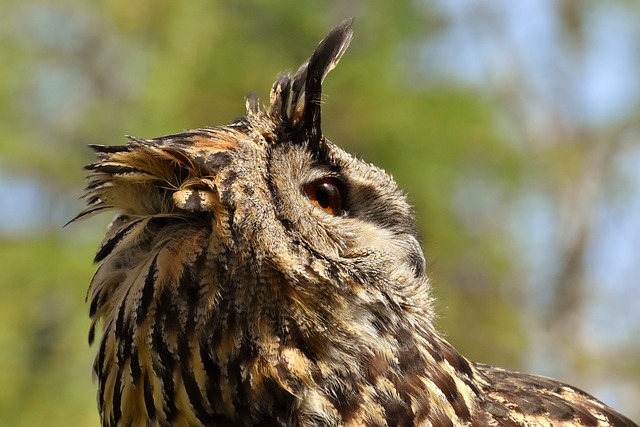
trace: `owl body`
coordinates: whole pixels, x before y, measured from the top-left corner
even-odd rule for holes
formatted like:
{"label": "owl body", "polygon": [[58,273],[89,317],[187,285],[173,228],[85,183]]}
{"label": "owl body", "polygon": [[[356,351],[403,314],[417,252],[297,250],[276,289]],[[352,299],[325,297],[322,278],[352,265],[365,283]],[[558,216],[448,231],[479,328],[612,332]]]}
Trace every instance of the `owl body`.
{"label": "owl body", "polygon": [[118,211],[95,258],[101,263],[88,291],[91,320],[90,342],[102,328],[94,368],[98,384],[98,404],[103,426],[315,425],[320,426],[631,426],[636,425],[583,392],[553,380],[501,370],[467,361],[433,328],[430,290],[412,209],[391,177],[379,168],[351,156],[323,137],[320,124],[321,81],[340,59],[351,39],[351,21],[345,21],[328,35],[295,74],[282,74],[272,88],[269,106],[263,110],[254,96],[247,97],[247,115],[226,126],[199,129],[148,140],[132,138],[126,146],[94,146],[99,161],[89,166],[88,206],[77,219],[112,209]]}

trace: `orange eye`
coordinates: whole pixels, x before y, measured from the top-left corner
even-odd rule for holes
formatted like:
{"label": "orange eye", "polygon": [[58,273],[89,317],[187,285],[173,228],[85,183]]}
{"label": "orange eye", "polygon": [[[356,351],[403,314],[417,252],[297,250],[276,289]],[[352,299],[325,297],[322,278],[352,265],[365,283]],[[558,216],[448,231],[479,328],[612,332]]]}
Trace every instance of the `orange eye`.
{"label": "orange eye", "polygon": [[327,177],[312,182],[306,185],[304,188],[305,193],[312,203],[327,213],[336,216],[340,215],[343,211],[342,204],[342,197],[341,193],[343,185],[338,179],[331,177]]}

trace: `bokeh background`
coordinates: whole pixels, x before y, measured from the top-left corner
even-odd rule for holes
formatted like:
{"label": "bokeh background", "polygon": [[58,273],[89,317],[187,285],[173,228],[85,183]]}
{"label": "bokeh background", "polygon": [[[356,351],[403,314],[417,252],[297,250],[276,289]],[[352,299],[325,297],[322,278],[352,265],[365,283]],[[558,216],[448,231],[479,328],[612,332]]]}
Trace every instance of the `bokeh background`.
{"label": "bokeh background", "polygon": [[147,138],[195,127],[224,124],[243,113],[245,93],[253,89],[266,100],[271,83],[280,71],[300,65],[330,28],[350,15],[355,17],[355,37],[341,64],[325,82],[324,132],[336,143],[391,172],[415,204],[439,313],[438,324],[455,346],[474,360],[561,378],[584,389],[640,421],[640,372],[640,3],[629,0],[530,0],[264,1],[147,0],[45,1],[3,0],[0,28],[0,426],[98,426],[90,369],[95,350],[87,346],[88,319],[85,292],[95,267],[90,263],[109,216],[61,227],[80,210],[84,173],[81,167],[93,159],[87,144],[122,144],[126,133]]}

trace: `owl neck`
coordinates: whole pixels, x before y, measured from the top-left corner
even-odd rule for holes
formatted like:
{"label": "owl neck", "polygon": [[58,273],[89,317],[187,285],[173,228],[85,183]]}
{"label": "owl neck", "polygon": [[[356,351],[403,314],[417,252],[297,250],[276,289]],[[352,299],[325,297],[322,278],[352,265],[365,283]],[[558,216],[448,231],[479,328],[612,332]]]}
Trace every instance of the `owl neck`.
{"label": "owl neck", "polygon": [[377,316],[356,317],[331,327],[298,321],[300,314],[292,313],[285,306],[278,311],[271,307],[261,314],[233,312],[230,307],[210,306],[213,312],[206,323],[186,334],[172,335],[172,323],[180,320],[179,310],[162,311],[168,304],[157,307],[153,324],[145,325],[132,334],[117,335],[108,327],[96,363],[100,387],[101,412],[108,425],[149,420],[196,425],[266,424],[289,425],[309,423],[319,420],[328,424],[343,424],[350,420],[355,426],[374,416],[382,416],[390,426],[417,423],[420,418],[435,420],[444,415],[424,405],[416,407],[415,402],[443,401],[448,403],[447,417],[457,417],[462,423],[469,418],[473,403],[472,371],[468,362],[430,328],[417,324],[421,319],[408,319],[377,307]]}
{"label": "owl neck", "polygon": [[[227,373],[226,378],[218,376],[216,381],[217,391],[210,397],[216,408],[224,408],[230,414],[247,414],[247,419],[239,420],[250,425],[250,420],[274,421],[286,425],[322,420],[328,424],[343,424],[349,420],[358,426],[373,417],[382,416],[389,425],[412,425],[429,418],[437,426],[439,417],[457,419],[461,425],[471,419],[478,390],[473,384],[473,371],[470,363],[430,327],[425,328],[401,317],[388,317],[384,325],[370,319],[368,325],[352,325],[350,329],[337,323],[333,329],[306,328],[289,319],[285,328],[287,335],[278,337],[271,331],[257,338],[247,331],[236,338],[229,337],[223,341],[239,343],[234,351],[208,344],[211,354],[224,354],[229,356],[209,360],[209,364],[216,364],[215,372]],[[443,403],[438,410],[422,403],[435,400]],[[294,412],[305,420],[285,418]],[[269,331],[268,327],[264,325],[262,331]]]}

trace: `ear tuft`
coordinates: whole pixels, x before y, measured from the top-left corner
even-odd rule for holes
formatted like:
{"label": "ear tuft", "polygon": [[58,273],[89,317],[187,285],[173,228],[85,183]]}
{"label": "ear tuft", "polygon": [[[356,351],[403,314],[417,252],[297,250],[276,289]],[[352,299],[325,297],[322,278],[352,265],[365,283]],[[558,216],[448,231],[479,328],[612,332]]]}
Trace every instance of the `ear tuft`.
{"label": "ear tuft", "polygon": [[322,138],[321,123],[321,86],[326,76],[337,64],[350,44],[353,34],[352,30],[353,18],[346,20],[331,30],[327,36],[321,41],[309,60],[303,63],[293,77],[288,73],[281,75],[274,84],[271,90],[269,116],[279,116],[287,127],[287,131],[294,133],[313,145],[317,145]]}

